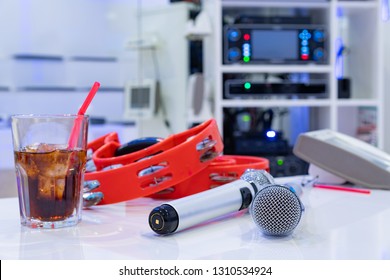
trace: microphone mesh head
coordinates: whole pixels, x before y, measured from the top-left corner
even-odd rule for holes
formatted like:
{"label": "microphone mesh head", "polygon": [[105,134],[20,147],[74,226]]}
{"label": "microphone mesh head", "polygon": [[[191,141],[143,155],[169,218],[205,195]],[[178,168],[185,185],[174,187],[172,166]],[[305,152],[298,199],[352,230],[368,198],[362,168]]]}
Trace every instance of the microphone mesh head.
{"label": "microphone mesh head", "polygon": [[248,169],[242,174],[243,175],[239,178],[248,182],[253,182],[259,185],[259,186],[271,184],[274,184],[274,179],[267,171],[259,169]]}
{"label": "microphone mesh head", "polygon": [[301,218],[303,210],[304,209],[297,195],[286,186],[280,185],[269,185],[260,190],[255,197],[251,206],[251,211],[252,219],[261,231],[263,234],[274,236],[284,236],[290,234],[297,226]]}

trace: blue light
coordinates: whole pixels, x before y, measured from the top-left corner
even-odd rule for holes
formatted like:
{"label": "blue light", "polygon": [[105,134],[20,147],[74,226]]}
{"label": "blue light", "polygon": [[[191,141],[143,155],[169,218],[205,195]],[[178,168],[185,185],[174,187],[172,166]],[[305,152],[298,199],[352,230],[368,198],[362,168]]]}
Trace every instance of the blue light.
{"label": "blue light", "polygon": [[271,130],[266,132],[266,136],[269,138],[274,138],[276,136],[276,132]]}
{"label": "blue light", "polygon": [[344,47],[342,38],[340,37],[339,36],[336,40],[336,47],[337,53],[335,66],[335,70],[336,78],[338,79],[342,79],[344,75],[344,60],[342,51]]}
{"label": "blue light", "polygon": [[323,41],[325,36],[324,32],[317,30],[315,31],[314,32],[314,40],[317,42],[321,42]]}
{"label": "blue light", "polygon": [[301,40],[309,40],[311,37],[311,35],[308,30],[304,29],[306,30],[302,30],[301,34],[300,32],[298,36]]}
{"label": "blue light", "polygon": [[229,29],[228,32],[228,37],[229,41],[235,42],[236,41],[240,38],[240,32],[236,29]]}
{"label": "blue light", "polygon": [[234,60],[238,59],[241,54],[240,50],[236,48],[233,48],[228,50],[228,54],[229,60]]}

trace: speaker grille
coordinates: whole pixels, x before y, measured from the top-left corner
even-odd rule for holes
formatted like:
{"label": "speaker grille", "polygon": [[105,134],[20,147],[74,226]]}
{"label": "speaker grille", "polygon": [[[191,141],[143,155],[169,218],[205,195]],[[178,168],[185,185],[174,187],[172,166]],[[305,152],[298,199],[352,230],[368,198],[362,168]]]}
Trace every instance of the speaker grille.
{"label": "speaker grille", "polygon": [[290,234],[297,226],[301,218],[303,210],[303,207],[298,197],[289,187],[281,185],[269,185],[260,190],[255,197],[251,206],[251,215],[255,223],[264,234],[274,236],[282,236]]}

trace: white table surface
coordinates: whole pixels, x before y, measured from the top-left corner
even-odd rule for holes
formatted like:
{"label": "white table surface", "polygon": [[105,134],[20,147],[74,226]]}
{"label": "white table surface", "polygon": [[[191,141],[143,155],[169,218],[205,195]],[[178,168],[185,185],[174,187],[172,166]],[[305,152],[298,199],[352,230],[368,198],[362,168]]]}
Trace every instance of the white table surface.
{"label": "white table surface", "polygon": [[0,259],[87,259],[91,260],[124,259],[150,260],[157,259],[166,259],[170,260],[181,259],[187,260],[194,259],[266,259],[270,260],[293,259],[313,259],[317,260],[330,259],[368,259],[372,260],[390,259],[390,191],[373,190],[370,195],[305,187],[303,198],[306,209],[303,219],[298,227],[291,236],[280,238],[272,238],[261,235],[252,221],[249,213],[236,213],[169,236],[159,236],[150,230],[148,223],[148,216],[151,210],[162,202],[149,198],[141,198],[122,203],[97,207],[83,211],[83,220],[77,227],[51,230],[28,229],[20,225],[18,203],[17,198],[0,198]]}

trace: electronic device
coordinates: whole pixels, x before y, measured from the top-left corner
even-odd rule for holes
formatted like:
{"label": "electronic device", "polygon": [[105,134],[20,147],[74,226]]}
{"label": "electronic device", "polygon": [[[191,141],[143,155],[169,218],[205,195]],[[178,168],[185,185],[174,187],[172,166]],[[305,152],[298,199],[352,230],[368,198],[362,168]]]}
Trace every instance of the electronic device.
{"label": "electronic device", "polygon": [[270,168],[270,172],[273,177],[283,177],[290,176],[303,175],[308,174],[309,164],[303,160],[292,154],[291,148],[287,154],[283,154],[267,156],[267,158],[269,161]]}
{"label": "electronic device", "polygon": [[326,64],[328,59],[327,42],[327,34],[325,26],[321,25],[307,24],[233,24],[224,26],[223,35],[223,41],[224,45],[223,54],[223,60],[225,64],[233,64],[237,63],[246,64],[261,64],[265,63],[280,64],[298,64],[307,63]]}
{"label": "electronic device", "polygon": [[[230,154],[263,157],[269,159],[270,174],[275,177],[292,176],[307,174],[308,170],[309,164],[303,160],[292,154],[292,148],[288,141],[284,136],[283,131],[277,131],[272,128],[274,110],[270,109],[253,113],[246,109],[235,111],[225,111],[224,140],[224,152]],[[277,114],[284,114],[284,111]]]}
{"label": "electronic device", "polygon": [[288,184],[284,185],[271,184],[263,187],[255,196],[250,207],[250,211],[253,221],[263,234],[273,236],[285,236],[291,234],[298,225],[300,221],[305,208],[298,196],[303,193],[299,186],[293,186]]}
{"label": "electronic device", "polygon": [[293,153],[302,159],[342,178],[352,183],[369,188],[390,190],[390,155],[379,149],[367,143],[342,133],[328,129],[324,129],[300,134],[293,148]]}
{"label": "electronic device", "polygon": [[270,172],[273,177],[293,176],[307,174],[309,166],[309,164],[303,160],[292,154],[288,141],[279,136],[275,136],[275,140],[269,137],[261,137],[261,134],[253,135],[246,133],[242,135],[234,137],[234,153],[244,155],[261,156],[267,158],[269,161]]}
{"label": "electronic device", "polygon": [[235,79],[230,79],[225,81],[225,97],[228,98],[253,99],[271,96],[307,96],[305,97],[314,96],[318,97],[325,95],[327,91],[327,86],[325,81],[311,81],[307,83],[301,82],[284,81],[278,82],[262,82],[249,80]]}
{"label": "electronic device", "polygon": [[136,119],[147,119],[152,118],[156,111],[156,81],[151,79],[141,79],[143,80],[129,82],[126,84],[124,94],[124,118],[133,120]]}
{"label": "electronic device", "polygon": [[201,223],[221,216],[227,214],[246,209],[251,205],[254,195],[259,191],[262,186],[274,183],[273,177],[263,170],[249,170],[242,175],[240,179],[216,188],[172,201],[154,208],[149,215],[149,224],[152,230],[159,234],[169,234],[189,228]]}

